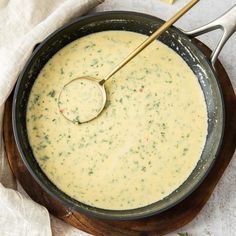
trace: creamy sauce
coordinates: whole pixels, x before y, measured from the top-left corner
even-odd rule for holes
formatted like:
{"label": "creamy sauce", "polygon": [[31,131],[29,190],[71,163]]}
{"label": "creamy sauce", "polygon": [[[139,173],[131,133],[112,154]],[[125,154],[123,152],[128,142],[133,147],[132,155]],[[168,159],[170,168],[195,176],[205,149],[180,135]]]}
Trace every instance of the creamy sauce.
{"label": "creamy sauce", "polygon": [[73,80],[66,85],[65,85],[60,94],[58,99],[58,103],[60,111],[66,118],[74,123],[79,124],[90,120],[96,117],[102,108],[104,103],[103,94],[101,88],[97,84],[97,83],[89,79],[84,78],[80,78]]}
{"label": "creamy sauce", "polygon": [[[106,83],[106,88],[108,99],[105,109],[100,116],[91,122],[78,125],[66,120],[61,114],[58,107],[58,99],[63,86],[75,78],[83,76],[102,78],[107,74],[126,56],[147,37],[137,33],[117,31],[108,31],[89,35],[77,40],[63,48],[45,65],[34,84],[29,99],[27,111],[27,128],[30,143],[37,162],[48,177],[55,185],[70,196],[86,204],[106,209],[130,209],[144,206],[162,199],[178,188],[190,175],[200,158],[207,135],[207,112],[203,94],[196,77],[181,57],[168,47],[158,41],[154,42]],[[75,96],[80,91],[76,91],[70,95]]]}

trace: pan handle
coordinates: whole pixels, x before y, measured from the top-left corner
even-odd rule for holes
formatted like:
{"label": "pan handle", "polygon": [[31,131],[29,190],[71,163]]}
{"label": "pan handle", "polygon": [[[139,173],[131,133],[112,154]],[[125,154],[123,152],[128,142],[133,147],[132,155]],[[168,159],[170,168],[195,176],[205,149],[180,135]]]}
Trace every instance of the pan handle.
{"label": "pan handle", "polygon": [[223,31],[223,35],[218,44],[216,48],[213,52],[210,59],[213,67],[214,67],[216,61],[221,51],[225,44],[232,35],[236,30],[236,5],[233,6],[233,7],[224,14],[215,20],[201,27],[194,30],[188,32],[184,31],[183,32],[189,36],[194,37],[219,29]]}

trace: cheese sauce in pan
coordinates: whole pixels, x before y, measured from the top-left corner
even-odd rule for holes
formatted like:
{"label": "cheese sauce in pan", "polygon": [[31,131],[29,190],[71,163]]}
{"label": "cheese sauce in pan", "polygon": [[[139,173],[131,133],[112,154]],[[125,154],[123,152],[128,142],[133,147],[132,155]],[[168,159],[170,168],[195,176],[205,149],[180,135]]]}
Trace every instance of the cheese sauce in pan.
{"label": "cheese sauce in pan", "polygon": [[[179,187],[190,175],[200,158],[205,143],[207,132],[207,112],[203,94],[197,79],[183,59],[172,50],[163,44],[157,41],[153,43],[114,76],[105,84],[108,98],[105,109],[99,117],[92,121],[82,124],[74,124],[63,117],[60,113],[57,102],[63,86],[75,78],[88,75],[94,77],[102,78],[143,41],[147,37],[136,33],[120,31],[107,31],[89,35],[74,41],[62,49],[49,60],[40,73],[33,86],[29,99],[27,110],[27,128],[29,140],[35,157],[43,171],[56,186],[71,197],[89,205],[107,209],[129,209],[141,207],[155,202],[167,196]],[[80,91],[72,90],[74,98],[79,95]]]}

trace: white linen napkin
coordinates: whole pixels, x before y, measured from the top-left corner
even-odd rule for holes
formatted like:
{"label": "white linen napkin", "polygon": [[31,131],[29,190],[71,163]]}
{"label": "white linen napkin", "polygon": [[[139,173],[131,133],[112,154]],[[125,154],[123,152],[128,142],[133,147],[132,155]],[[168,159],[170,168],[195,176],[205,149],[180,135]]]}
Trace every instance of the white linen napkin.
{"label": "white linen napkin", "polygon": [[2,139],[2,119],[5,101],[11,92],[18,76],[26,61],[30,55],[35,44],[42,41],[45,37],[67,22],[75,18],[84,14],[94,7],[103,2],[105,0],[14,0],[0,0],[0,66],[1,70],[0,77],[0,183],[0,211],[0,236],[16,236],[20,235],[27,236],[42,236],[51,235],[50,221],[48,212],[45,208],[18,193],[17,191],[5,188],[6,187],[16,188],[16,186],[5,157]]}

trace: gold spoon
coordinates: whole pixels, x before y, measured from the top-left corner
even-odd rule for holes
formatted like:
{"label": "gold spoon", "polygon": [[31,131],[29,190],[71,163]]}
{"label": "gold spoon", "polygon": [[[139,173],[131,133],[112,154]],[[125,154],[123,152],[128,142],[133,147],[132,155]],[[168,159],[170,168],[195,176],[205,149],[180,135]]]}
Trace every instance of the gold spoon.
{"label": "gold spoon", "polygon": [[[91,77],[87,76],[81,77],[76,78],[64,86],[60,93],[58,101],[58,106],[61,113],[66,119],[74,123],[84,123],[90,121],[94,119],[101,113],[105,106],[107,98],[104,83],[110,78],[117,72],[122,68],[131,60],[150,44],[165,31],[198,2],[200,0],[192,0],[176,14],[170,19],[166,22],[150,36],[142,43],[121,62],[106,76],[101,80]],[[81,108],[77,107],[82,104]],[[76,94],[74,97],[71,95]],[[87,102],[88,106],[84,103]],[[70,106],[67,105],[70,104]]]}

